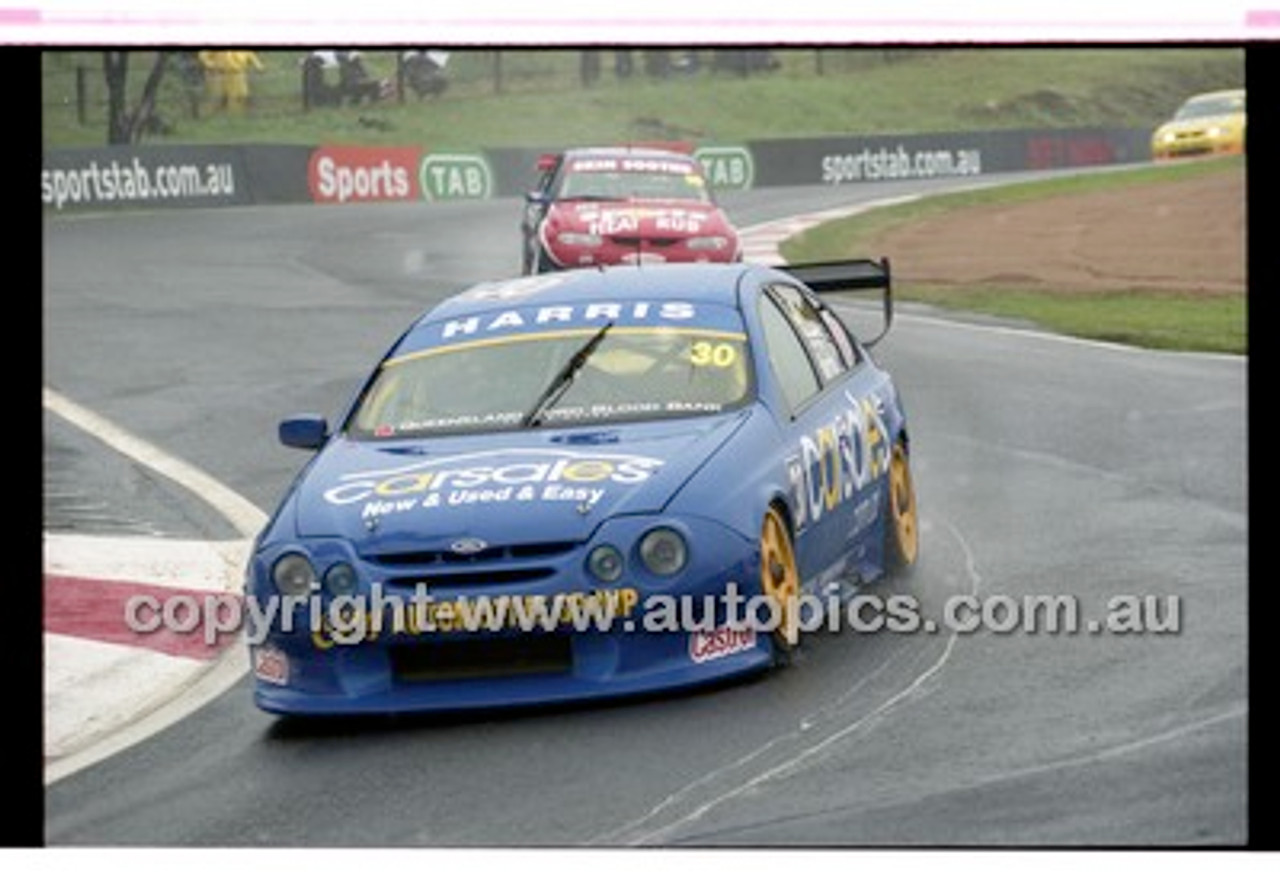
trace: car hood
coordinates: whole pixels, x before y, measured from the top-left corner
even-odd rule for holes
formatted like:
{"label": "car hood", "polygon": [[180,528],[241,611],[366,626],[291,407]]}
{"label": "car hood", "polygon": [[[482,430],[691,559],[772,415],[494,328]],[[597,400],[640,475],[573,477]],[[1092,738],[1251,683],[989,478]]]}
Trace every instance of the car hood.
{"label": "car hood", "polygon": [[338,435],[321,451],[300,480],[293,495],[294,533],[302,537],[342,537],[378,550],[466,540],[495,546],[521,542],[585,541],[597,525],[614,514],[659,513],[695,471],[713,455],[750,415],[750,409],[713,417],[627,424],[609,428],[538,431],[404,441],[354,441]]}
{"label": "car hood", "polygon": [[589,232],[605,236],[651,239],[680,238],[696,235],[725,235],[731,230],[728,220],[717,206],[707,202],[644,200],[610,202],[588,201],[567,201],[555,203],[549,212],[547,226],[553,230],[562,231]]}
{"label": "car hood", "polygon": [[1212,127],[1228,127],[1241,125],[1244,116],[1239,113],[1227,113],[1229,114],[1213,115],[1173,120],[1166,123],[1160,128],[1160,132],[1181,132],[1206,130]]}

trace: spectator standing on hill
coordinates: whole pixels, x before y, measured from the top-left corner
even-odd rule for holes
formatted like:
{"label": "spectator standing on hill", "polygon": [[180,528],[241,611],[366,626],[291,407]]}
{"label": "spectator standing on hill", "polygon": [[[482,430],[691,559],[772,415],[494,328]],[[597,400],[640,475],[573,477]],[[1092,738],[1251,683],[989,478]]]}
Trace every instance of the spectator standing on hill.
{"label": "spectator standing on hill", "polygon": [[264,71],[264,65],[255,52],[244,50],[230,50],[223,53],[224,71],[224,89],[226,106],[231,112],[242,113],[247,109],[250,97],[249,70]]}
{"label": "spectator standing on hill", "polygon": [[225,50],[205,50],[198,51],[198,59],[203,72],[206,98],[213,108],[224,108],[227,102],[226,89],[227,59]]}
{"label": "spectator standing on hill", "polygon": [[362,55],[359,51],[353,50],[338,54],[339,72],[339,88],[344,98],[352,105],[358,105],[367,102],[372,103],[386,97],[390,92],[390,83],[375,78],[370,74],[365,66]]}

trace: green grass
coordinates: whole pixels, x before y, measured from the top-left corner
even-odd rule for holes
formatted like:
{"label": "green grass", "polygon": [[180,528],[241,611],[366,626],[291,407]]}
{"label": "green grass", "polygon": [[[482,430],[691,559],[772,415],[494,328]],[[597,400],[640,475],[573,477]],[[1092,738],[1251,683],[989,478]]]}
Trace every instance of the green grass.
{"label": "green grass", "polygon": [[1006,288],[961,289],[913,288],[905,298],[962,313],[1029,321],[1046,330],[1078,337],[1156,349],[1239,354],[1247,353],[1247,303],[1242,295],[1191,295],[1161,292],[1135,292],[1086,294],[1037,291],[1033,292]]}
{"label": "green grass", "polygon": [[[1245,294],[1186,294],[1150,291],[1096,293],[1029,291],[1024,287],[983,284],[978,286],[914,285],[900,297],[956,311],[1025,320],[1054,332],[1151,348],[1247,354],[1247,304]],[[1030,202],[1054,196],[1125,188],[1242,169],[1243,159],[1231,159],[1102,173],[1088,173],[1041,182],[963,192],[890,207],[820,225],[785,242],[779,251],[789,262],[796,263],[870,254],[879,233],[948,211],[984,205]]]}
{"label": "green grass", "polygon": [[[417,145],[447,150],[510,146],[538,147],[651,139],[684,139],[711,142],[822,135],[966,131],[1020,127],[1103,126],[1156,127],[1189,93],[1244,84],[1244,53],[1237,48],[972,48],[777,50],[780,70],[745,78],[707,71],[660,80],[638,72],[624,81],[613,76],[611,52],[603,53],[601,78],[591,87],[581,85],[577,50],[456,50],[449,61],[450,87],[442,98],[304,113],[301,107],[300,51],[260,51],[267,70],[252,76],[254,106],[240,118],[203,107],[193,118],[191,98],[175,73],[162,86],[160,115],[173,131],[147,137],[148,142],[211,144],[245,142],[316,144],[328,142]],[[106,138],[105,96],[100,53],[72,51],[42,53],[44,147],[101,145]],[[372,74],[394,77],[395,54],[371,49],[364,54]],[[129,84],[136,96],[155,53],[140,50],[131,61]]]}

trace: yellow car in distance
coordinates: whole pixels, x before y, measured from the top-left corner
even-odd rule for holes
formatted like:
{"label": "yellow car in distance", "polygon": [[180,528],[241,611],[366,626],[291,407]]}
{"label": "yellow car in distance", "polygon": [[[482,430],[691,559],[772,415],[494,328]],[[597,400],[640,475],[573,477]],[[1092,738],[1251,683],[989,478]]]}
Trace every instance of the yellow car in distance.
{"label": "yellow car in distance", "polygon": [[1245,152],[1246,102],[1244,89],[1231,89],[1195,95],[1187,99],[1177,111],[1171,120],[1163,124],[1153,132],[1151,148],[1153,160],[1160,161],[1189,156],[1228,154],[1241,154]]}

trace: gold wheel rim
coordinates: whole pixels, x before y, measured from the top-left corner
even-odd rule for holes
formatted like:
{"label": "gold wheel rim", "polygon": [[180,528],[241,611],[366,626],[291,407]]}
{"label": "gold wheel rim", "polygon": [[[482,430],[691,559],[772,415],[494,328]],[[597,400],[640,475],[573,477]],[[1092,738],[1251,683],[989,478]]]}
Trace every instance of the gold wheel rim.
{"label": "gold wheel rim", "polygon": [[915,496],[908,457],[904,446],[900,442],[893,449],[890,473],[890,496],[892,523],[894,524],[897,541],[902,553],[902,558],[909,564],[916,560],[918,549],[918,527]]}
{"label": "gold wheel rim", "polygon": [[786,647],[793,647],[799,639],[795,613],[798,604],[800,583],[793,547],[785,522],[777,510],[770,508],[765,517],[761,537],[761,577],[763,593],[776,604],[781,622],[775,634]]}

